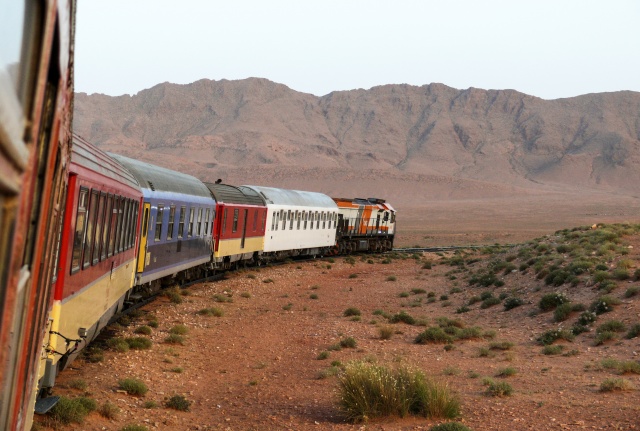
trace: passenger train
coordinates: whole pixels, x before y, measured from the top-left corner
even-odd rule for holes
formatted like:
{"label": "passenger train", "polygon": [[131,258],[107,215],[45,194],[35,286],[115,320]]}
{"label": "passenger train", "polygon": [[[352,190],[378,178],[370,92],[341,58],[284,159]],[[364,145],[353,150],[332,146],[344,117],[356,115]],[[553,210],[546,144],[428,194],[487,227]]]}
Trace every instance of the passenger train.
{"label": "passenger train", "polygon": [[318,256],[365,251],[381,252],[392,249],[395,232],[395,209],[382,199],[355,199],[333,198],[321,193],[248,185],[237,186],[205,182],[188,175],[115,154],[107,154],[71,131],[75,0],[23,0],[0,5],[3,40],[0,46],[0,325],[0,430],[29,430],[34,412],[45,413],[58,399],[50,396],[56,377],[114,316],[166,285],[181,284],[219,271],[299,256]]}
{"label": "passenger train", "polygon": [[241,265],[258,265],[275,260],[301,256],[320,256],[361,251],[383,252],[392,249],[395,232],[395,210],[382,199],[335,199],[321,193],[250,185],[236,186],[218,183],[204,183],[192,176],[119,155],[106,153],[74,134],[63,225],[59,242],[60,256],[51,317],[51,330],[45,340],[46,360],[41,371],[40,391],[43,396],[54,386],[56,375],[89,343],[94,339],[114,315],[168,285],[180,284]]}

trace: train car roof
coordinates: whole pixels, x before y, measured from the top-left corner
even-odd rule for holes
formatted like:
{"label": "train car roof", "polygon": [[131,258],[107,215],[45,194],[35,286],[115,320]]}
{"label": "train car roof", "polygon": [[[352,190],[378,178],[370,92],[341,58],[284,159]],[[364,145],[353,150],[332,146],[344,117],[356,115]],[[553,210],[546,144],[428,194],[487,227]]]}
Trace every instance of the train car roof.
{"label": "train car roof", "polygon": [[290,205],[298,206],[321,207],[336,209],[337,206],[333,199],[324,194],[316,192],[293,190],[268,187],[258,186],[250,186],[246,185],[238,187],[243,190],[248,189],[253,190],[259,194],[264,199],[267,204]]}
{"label": "train car roof", "polygon": [[113,179],[133,188],[139,190],[140,186],[134,175],[106,153],[87,141],[77,134],[73,134],[72,156],[71,163],[83,167],[107,177]]}
{"label": "train car roof", "polygon": [[129,170],[139,183],[141,188],[153,191],[162,191],[211,198],[209,190],[201,181],[190,175],[171,170],[116,154],[107,153]]}
{"label": "train car roof", "polygon": [[209,189],[217,202],[262,206],[265,206],[265,202],[261,196],[254,190],[246,187],[242,189],[238,187],[226,184],[204,182],[205,186]]}
{"label": "train car roof", "polygon": [[379,209],[383,209],[393,211],[395,211],[393,207],[383,199],[373,198],[332,198],[338,205],[340,207],[351,207],[356,208],[362,205],[366,205],[375,206]]}

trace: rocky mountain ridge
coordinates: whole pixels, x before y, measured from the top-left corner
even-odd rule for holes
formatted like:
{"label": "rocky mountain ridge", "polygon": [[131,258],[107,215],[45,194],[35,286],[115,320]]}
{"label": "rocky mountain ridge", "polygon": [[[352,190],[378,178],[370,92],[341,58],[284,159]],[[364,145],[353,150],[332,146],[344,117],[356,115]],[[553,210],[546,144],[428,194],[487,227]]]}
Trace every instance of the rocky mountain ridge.
{"label": "rocky mountain ridge", "polygon": [[591,94],[565,99],[545,100],[511,90],[454,89],[439,83],[421,86],[393,85],[332,93],[319,98],[264,79],[252,78],[236,81],[201,80],[185,85],[163,83],[133,95],[115,96],[75,94],[74,130],[103,149],[194,174],[207,181],[221,178],[230,183],[249,183],[316,190],[343,195],[379,195],[382,191],[408,204],[414,200],[476,198],[549,193],[612,193],[636,197],[640,176],[640,93],[629,91]]}

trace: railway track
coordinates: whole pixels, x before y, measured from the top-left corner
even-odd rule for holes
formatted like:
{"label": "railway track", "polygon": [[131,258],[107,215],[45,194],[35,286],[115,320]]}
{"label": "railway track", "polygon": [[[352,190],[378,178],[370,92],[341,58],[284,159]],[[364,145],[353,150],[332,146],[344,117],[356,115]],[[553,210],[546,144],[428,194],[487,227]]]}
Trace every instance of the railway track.
{"label": "railway track", "polygon": [[518,244],[503,244],[501,245],[477,245],[455,246],[445,246],[423,247],[398,248],[394,248],[391,252],[406,253],[431,252],[444,252],[449,251],[464,250],[479,249],[491,247],[506,248],[511,248],[516,246]]}

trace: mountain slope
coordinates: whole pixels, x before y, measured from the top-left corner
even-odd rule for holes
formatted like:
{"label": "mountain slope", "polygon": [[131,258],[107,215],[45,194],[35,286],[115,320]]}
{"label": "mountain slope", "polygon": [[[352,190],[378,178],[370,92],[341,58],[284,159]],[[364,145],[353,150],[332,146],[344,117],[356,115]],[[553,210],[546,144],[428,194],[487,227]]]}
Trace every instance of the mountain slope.
{"label": "mountain slope", "polygon": [[567,99],[545,100],[510,90],[457,90],[438,83],[423,86],[387,85],[365,90],[334,92],[322,97],[301,93],[264,79],[253,78],[237,81],[201,80],[188,85],[160,84],[132,96],[76,95],[74,126],[76,132],[105,149],[192,173],[204,179],[302,188],[337,193],[347,185],[349,195],[389,193],[404,202],[419,199],[499,197],[508,194],[595,192],[634,195],[640,175],[640,93],[626,92],[591,94]]}

